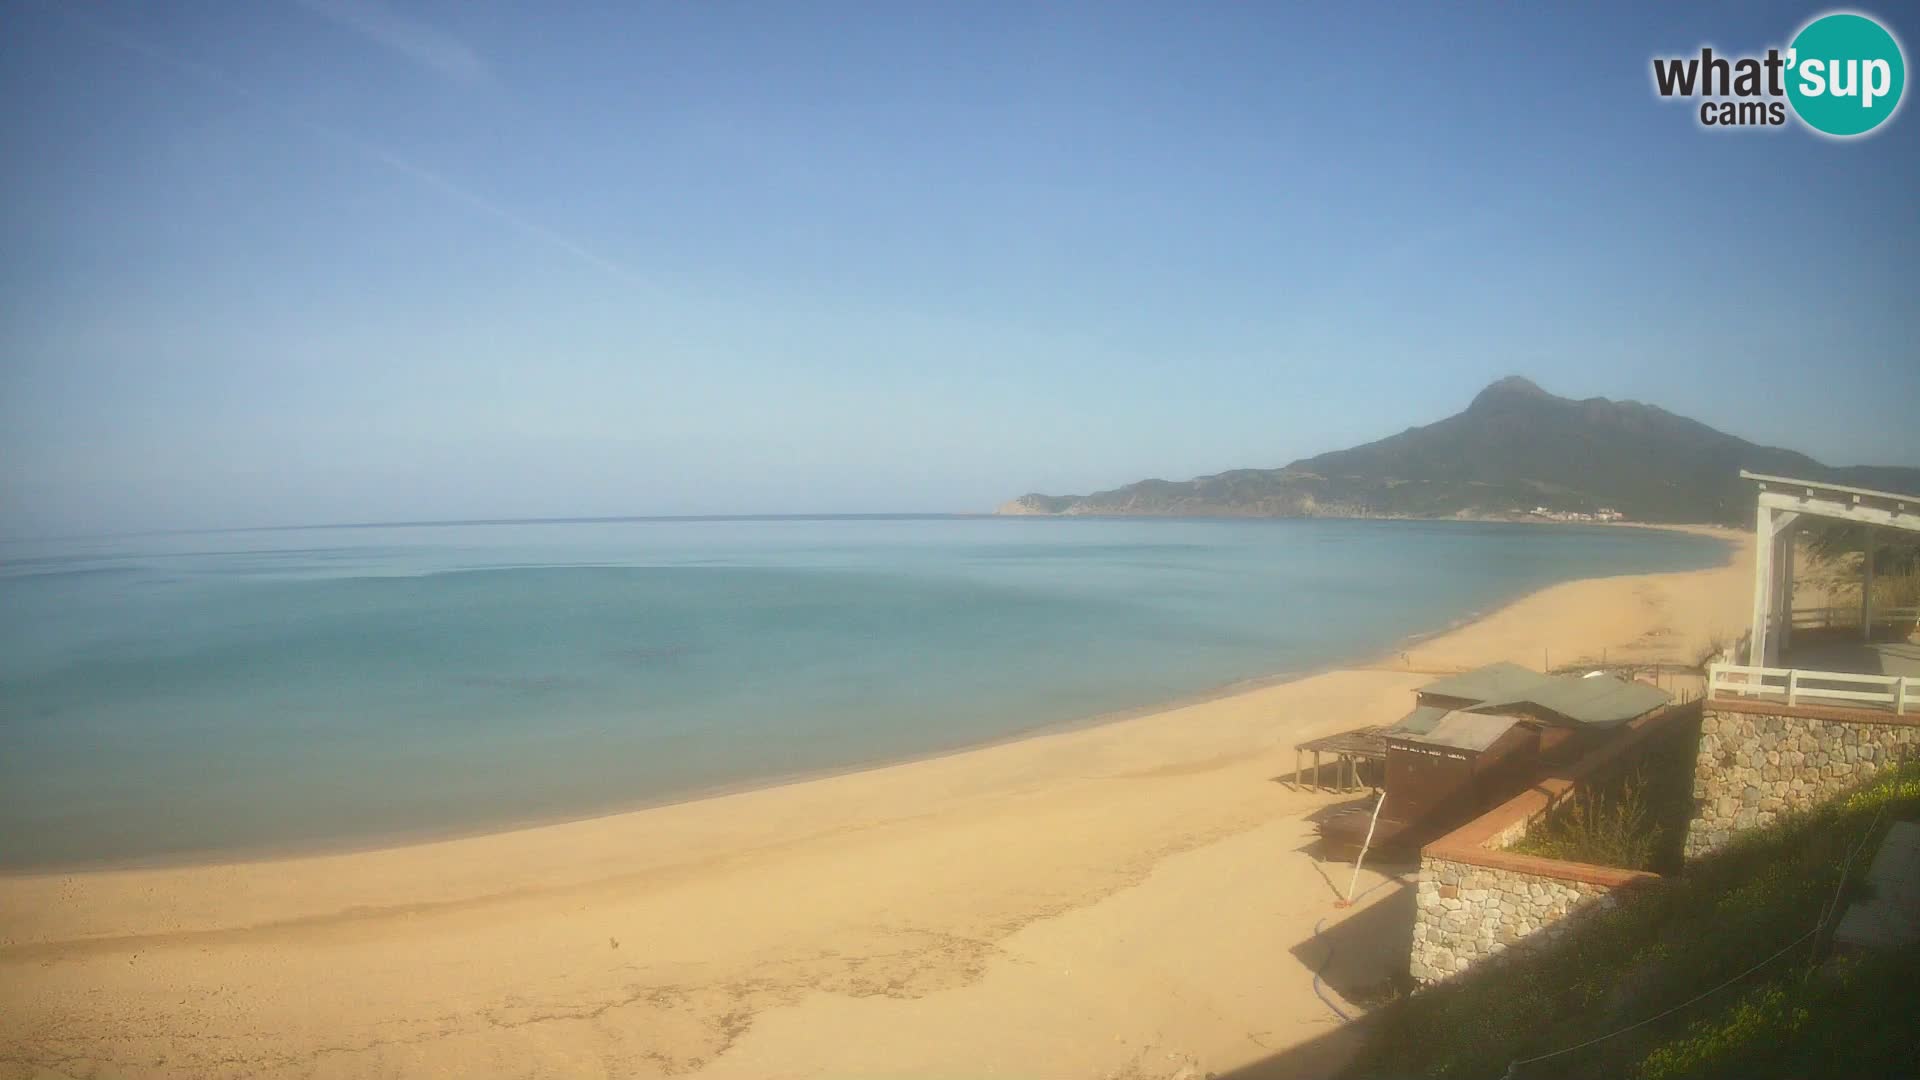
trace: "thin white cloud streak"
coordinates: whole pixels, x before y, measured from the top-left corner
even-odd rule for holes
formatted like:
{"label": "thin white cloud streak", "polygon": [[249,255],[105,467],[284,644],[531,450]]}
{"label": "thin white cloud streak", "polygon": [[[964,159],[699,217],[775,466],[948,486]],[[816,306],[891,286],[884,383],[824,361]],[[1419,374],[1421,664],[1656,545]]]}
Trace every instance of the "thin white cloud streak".
{"label": "thin white cloud streak", "polygon": [[347,150],[405,176],[469,210],[503,224],[524,237],[571,256],[632,286],[649,287],[653,284],[629,268],[552,229],[528,219],[441,174],[389,150],[301,116],[277,102],[213,68],[173,54],[63,7],[58,10],[76,25],[97,37],[142,55],[189,78],[224,91],[299,128],[311,136]]}
{"label": "thin white cloud streak", "polygon": [[379,0],[298,0],[300,5],[312,13],[360,35],[378,46],[402,57],[419,67],[459,84],[478,85],[488,80],[487,64],[473,49],[451,34],[395,11]]}
{"label": "thin white cloud streak", "polygon": [[608,273],[631,285],[648,286],[649,282],[620,264],[551,229],[529,220],[426,168],[415,164],[399,156],[349,136],[299,120],[318,135],[353,149],[435,190],[475,212],[491,217],[528,237],[571,255]]}

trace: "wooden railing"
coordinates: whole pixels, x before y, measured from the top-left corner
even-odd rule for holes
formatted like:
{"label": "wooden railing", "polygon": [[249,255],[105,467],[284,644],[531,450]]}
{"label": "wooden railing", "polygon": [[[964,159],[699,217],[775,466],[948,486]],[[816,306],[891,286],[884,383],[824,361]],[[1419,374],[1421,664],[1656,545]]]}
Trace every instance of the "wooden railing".
{"label": "wooden railing", "polygon": [[[1791,613],[1791,625],[1795,630],[1835,627],[1843,628],[1860,626],[1860,607],[1855,605],[1795,608]],[[1874,625],[1911,626],[1920,619],[1920,606],[1874,608],[1872,621]]]}
{"label": "wooden railing", "polygon": [[1857,707],[1861,705],[1890,707],[1895,714],[1903,715],[1920,706],[1920,678],[1799,669],[1712,664],[1708,673],[1708,697],[1761,697],[1782,700],[1787,704],[1838,704]]}

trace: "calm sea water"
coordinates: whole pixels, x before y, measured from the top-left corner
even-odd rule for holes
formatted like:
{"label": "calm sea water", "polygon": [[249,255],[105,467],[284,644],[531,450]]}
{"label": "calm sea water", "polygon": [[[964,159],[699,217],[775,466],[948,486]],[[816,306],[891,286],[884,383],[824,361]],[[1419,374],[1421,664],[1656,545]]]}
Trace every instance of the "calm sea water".
{"label": "calm sea water", "polygon": [[205,533],[56,544],[0,544],[0,867],[349,844],[592,813],[711,788],[969,745],[1049,724],[1181,698],[1248,677],[1301,672],[1376,653],[1557,580],[1716,565],[1722,549],[1709,539],[1639,531],[1461,523],[927,518],[576,522]]}

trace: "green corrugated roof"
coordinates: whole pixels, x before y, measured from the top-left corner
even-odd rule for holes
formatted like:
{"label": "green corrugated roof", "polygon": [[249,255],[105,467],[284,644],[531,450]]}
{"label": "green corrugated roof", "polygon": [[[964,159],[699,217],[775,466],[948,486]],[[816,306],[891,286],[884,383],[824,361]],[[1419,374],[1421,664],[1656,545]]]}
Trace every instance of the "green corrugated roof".
{"label": "green corrugated roof", "polygon": [[1442,707],[1427,705],[1418,705],[1384,733],[1389,735],[1410,734],[1425,734],[1433,729],[1448,710]]}
{"label": "green corrugated roof", "polygon": [[1463,711],[1452,711],[1444,714],[1431,730],[1423,734],[1408,736],[1408,741],[1437,746],[1443,746],[1478,752],[1488,748],[1521,720],[1511,716],[1489,715]]}
{"label": "green corrugated roof", "polygon": [[1557,676],[1528,696],[1527,700],[1581,723],[1605,725],[1624,722],[1669,702],[1670,696],[1657,688],[1604,674],[1589,677]]}
{"label": "green corrugated roof", "polygon": [[1635,718],[1671,700],[1669,695],[1657,688],[1603,674],[1591,676],[1544,675],[1514,664],[1503,662],[1439,680],[1420,688],[1420,693],[1478,702],[1466,707],[1478,713],[1528,704],[1556,714],[1576,723],[1607,726]]}
{"label": "green corrugated roof", "polygon": [[1482,702],[1515,699],[1534,689],[1545,676],[1517,664],[1501,662],[1439,680],[1419,688],[1420,693]]}

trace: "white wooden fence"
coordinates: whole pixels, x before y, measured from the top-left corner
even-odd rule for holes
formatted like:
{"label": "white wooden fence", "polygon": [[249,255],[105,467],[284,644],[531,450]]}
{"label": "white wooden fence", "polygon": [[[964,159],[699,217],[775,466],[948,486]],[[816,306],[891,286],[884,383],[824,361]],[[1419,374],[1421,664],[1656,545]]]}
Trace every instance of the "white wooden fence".
{"label": "white wooden fence", "polygon": [[1894,713],[1903,715],[1920,707],[1920,678],[1725,664],[1712,664],[1708,673],[1708,697],[1761,697],[1782,700],[1787,704],[1826,704],[1847,707],[1890,707]]}

